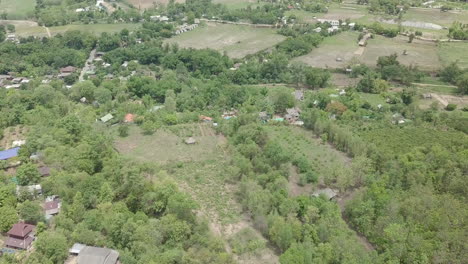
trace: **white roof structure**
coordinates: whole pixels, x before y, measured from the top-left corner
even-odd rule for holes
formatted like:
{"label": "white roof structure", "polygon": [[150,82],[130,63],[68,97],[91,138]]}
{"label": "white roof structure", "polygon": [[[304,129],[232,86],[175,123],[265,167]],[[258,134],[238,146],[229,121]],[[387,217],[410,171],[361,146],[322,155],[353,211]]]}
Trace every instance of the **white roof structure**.
{"label": "white roof structure", "polygon": [[86,246],[80,250],[78,254],[78,257],[77,264],[116,264],[118,260],[119,256],[118,252],[114,250],[106,248],[102,248],[89,246]]}
{"label": "white roof structure", "polygon": [[105,123],[112,119],[113,117],[113,115],[109,113],[109,114],[106,115],[101,118],[100,120]]}

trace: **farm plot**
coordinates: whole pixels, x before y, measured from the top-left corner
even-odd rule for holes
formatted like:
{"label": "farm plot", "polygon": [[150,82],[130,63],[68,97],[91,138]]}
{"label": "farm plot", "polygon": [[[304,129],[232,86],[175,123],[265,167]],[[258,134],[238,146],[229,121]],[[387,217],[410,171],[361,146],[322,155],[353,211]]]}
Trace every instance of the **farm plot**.
{"label": "farm plot", "polygon": [[206,24],[208,25],[197,28],[193,31],[187,32],[166,41],[169,43],[178,43],[180,47],[189,48],[194,48],[198,49],[209,48],[217,50],[221,52],[227,52],[228,56],[235,58],[241,58],[249,54],[251,54],[272,47],[286,38],[276,33],[274,29],[264,28],[255,28],[248,26],[208,23]]}
{"label": "farm plot", "polygon": [[[137,127],[131,127],[130,132],[128,137],[120,139],[116,141],[116,148],[125,156],[139,161],[148,162],[156,162],[160,164],[164,164],[172,162],[180,162],[201,161],[215,158],[219,153],[216,151],[222,143],[223,139],[215,135],[212,129],[203,124],[192,124],[188,125],[181,125],[160,129],[152,135],[142,135],[141,129]],[[191,145],[184,144],[184,140],[192,136],[197,142]]]}
{"label": "farm plot", "polygon": [[312,50],[309,54],[296,58],[295,61],[300,61],[305,63],[311,66],[325,68],[329,67],[334,68],[340,68],[345,66],[345,63],[357,55],[354,54],[359,47],[357,43],[358,39],[358,32],[344,32],[327,38],[320,44],[318,48]]}
{"label": "farm plot", "polygon": [[3,0],[1,1],[0,2],[0,13],[6,13],[8,19],[24,19],[33,14],[36,3],[36,0]]}

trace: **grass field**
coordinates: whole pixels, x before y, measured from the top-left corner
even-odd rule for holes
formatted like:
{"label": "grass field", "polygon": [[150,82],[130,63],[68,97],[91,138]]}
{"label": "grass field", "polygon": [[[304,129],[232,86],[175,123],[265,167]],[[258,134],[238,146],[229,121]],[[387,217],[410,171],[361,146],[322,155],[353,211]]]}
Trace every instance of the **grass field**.
{"label": "grass field", "polygon": [[1,0],[0,3],[0,13],[6,12],[7,14],[7,18],[10,19],[24,19],[26,18],[33,13],[36,4],[36,0]]}
{"label": "grass field", "polygon": [[[73,24],[62,26],[52,27],[48,27],[52,35],[63,33],[67,31],[76,30],[87,32],[98,35],[104,32],[112,33],[121,31],[123,29],[127,29],[131,31],[140,28],[141,24],[128,23],[130,24]],[[38,36],[48,36],[45,28],[38,26],[20,26],[16,28],[16,33],[20,36],[31,36],[29,35]]]}
{"label": "grass field", "polygon": [[[420,69],[429,70],[439,69],[441,65],[439,58],[437,45],[432,42],[426,42],[415,40],[411,43],[408,42],[406,37],[387,38],[380,36],[375,36],[374,39],[370,39],[366,47],[361,49],[363,50],[362,55],[358,52],[359,48],[357,42],[358,36],[358,32],[344,32],[327,38],[320,44],[319,48],[314,49],[311,53],[294,59],[300,61],[312,66],[325,68],[329,67],[334,68],[340,68],[345,67],[350,60],[354,58],[368,65],[375,65],[378,57],[390,55],[394,53],[399,55],[398,60],[405,65],[417,65]],[[401,55],[406,49],[409,55]],[[337,58],[341,58],[343,61],[337,61]]]}
{"label": "grass field", "polygon": [[189,48],[189,47],[198,49],[211,48],[222,52],[226,52],[230,57],[237,58],[241,58],[249,54],[255,53],[261,50],[267,49],[282,41],[285,37],[278,34],[277,35],[274,29],[262,28],[255,28],[248,26],[233,25],[223,24],[207,23],[207,25],[197,28],[193,31],[187,32],[166,41],[170,43],[177,43],[182,47]]}
{"label": "grass field", "polygon": [[468,43],[464,42],[452,42],[448,43],[439,43],[438,53],[441,63],[441,64],[445,66],[451,63],[451,62],[458,61],[458,65],[463,68],[468,68]]}
{"label": "grass field", "polygon": [[459,21],[464,23],[468,23],[468,11],[446,12],[442,12],[438,9],[422,8],[411,8],[404,14],[403,19],[406,21],[417,21],[433,23],[448,27],[455,21]]}
{"label": "grass field", "polygon": [[[440,63],[436,44],[431,42],[426,42],[415,40],[411,43],[408,43],[408,38],[406,37],[387,38],[380,36],[375,36],[375,38],[369,40],[361,59],[365,64],[375,65],[378,57],[390,55],[394,53],[398,54],[398,60],[405,65],[417,65],[420,69],[431,70],[439,69],[441,65]],[[404,50],[407,50],[408,55],[402,55]]]}
{"label": "grass field", "polygon": [[[149,161],[164,164],[172,162],[180,162],[199,161],[216,158],[216,150],[222,142],[222,138],[215,135],[212,129],[203,124],[192,124],[188,125],[180,125],[167,128],[161,129],[152,135],[142,135],[140,128],[132,126],[128,137],[120,138],[116,143],[117,149],[125,156],[144,162]],[[191,136],[197,140],[197,143],[192,145],[186,145],[183,140]]]}
{"label": "grass field", "polygon": [[[313,49],[311,53],[297,58],[294,60],[300,61],[312,66],[325,68],[328,67],[336,68],[340,68],[345,66],[347,61],[351,60],[355,56],[354,52],[359,48],[357,42],[359,34],[356,32],[344,32],[337,35],[330,37],[325,38],[318,48]],[[340,58],[344,61],[337,61],[337,58]]]}
{"label": "grass field", "polygon": [[437,78],[427,76],[421,79],[420,83],[416,84],[415,84],[417,88],[425,93],[430,92],[448,95],[456,95],[457,93],[457,87],[450,84],[448,84],[442,81]]}

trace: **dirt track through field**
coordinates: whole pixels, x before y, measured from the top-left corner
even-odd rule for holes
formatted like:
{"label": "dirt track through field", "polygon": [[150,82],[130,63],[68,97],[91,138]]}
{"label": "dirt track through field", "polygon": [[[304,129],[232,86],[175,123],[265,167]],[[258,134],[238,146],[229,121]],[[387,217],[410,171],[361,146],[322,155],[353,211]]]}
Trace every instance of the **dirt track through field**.
{"label": "dirt track through field", "polygon": [[360,56],[364,53],[365,49],[365,47],[362,47],[362,46],[358,48],[354,53],[354,55]]}
{"label": "dirt track through field", "polygon": [[48,27],[44,26],[43,26],[45,29],[49,38],[53,37],[52,36],[50,31]]}

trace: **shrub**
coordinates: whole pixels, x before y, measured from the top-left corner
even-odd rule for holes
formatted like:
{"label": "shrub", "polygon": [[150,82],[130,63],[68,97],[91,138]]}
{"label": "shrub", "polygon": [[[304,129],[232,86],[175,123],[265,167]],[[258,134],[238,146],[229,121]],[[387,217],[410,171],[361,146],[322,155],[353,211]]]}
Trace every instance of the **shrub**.
{"label": "shrub", "polygon": [[129,133],[129,127],[127,125],[123,125],[118,127],[118,132],[120,137],[127,137]]}
{"label": "shrub", "polygon": [[457,105],[455,104],[448,104],[445,109],[448,111],[454,111],[457,107]]}

